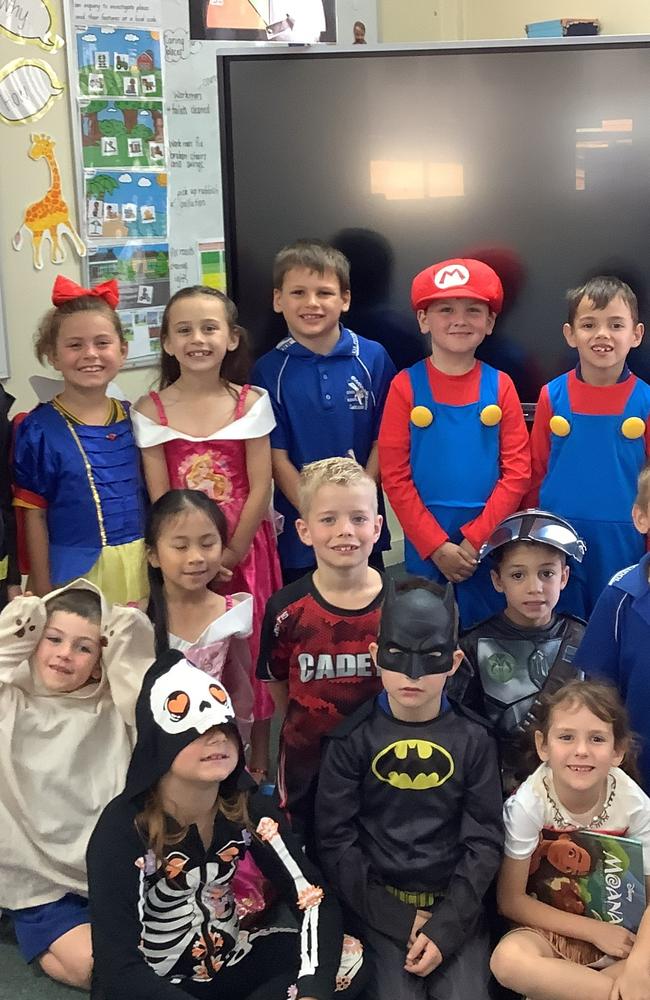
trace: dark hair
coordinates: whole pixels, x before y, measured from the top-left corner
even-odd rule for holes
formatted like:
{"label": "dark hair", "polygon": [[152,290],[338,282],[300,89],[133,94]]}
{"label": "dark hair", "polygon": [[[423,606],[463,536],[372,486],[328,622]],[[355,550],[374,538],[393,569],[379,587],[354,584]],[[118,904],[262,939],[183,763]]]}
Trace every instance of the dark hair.
{"label": "dark hair", "polygon": [[574,680],[566,684],[552,695],[542,695],[535,725],[533,731],[540,732],[546,743],[554,710],[561,706],[570,705],[586,708],[600,720],[612,726],[615,748],[626,755],[621,766],[635,781],[639,782],[640,778],[636,763],[638,752],[638,745],[636,737],[630,727],[627,710],[614,686],[603,682]]}
{"label": "dark hair", "polygon": [[346,294],[350,289],[350,268],[349,261],[342,252],[320,240],[299,240],[294,243],[283,247],[275,256],[273,267],[273,289],[281,289],[287,272],[294,268],[305,268],[323,276],[326,270],[332,270],[335,274],[339,283],[341,293]]}
{"label": "dark hair", "polygon": [[583,299],[587,299],[592,305],[594,309],[604,309],[619,294],[628,307],[635,325],[639,322],[638,304],[636,295],[628,284],[615,276],[600,275],[592,278],[578,288],[571,289],[567,291],[568,311],[568,324],[573,325],[578,308]]}
{"label": "dark hair", "polygon": [[77,615],[95,625],[101,625],[101,601],[99,595],[92,590],[74,589],[69,589],[45,602],[48,620],[52,614],[60,611]]}
{"label": "dark hair", "polygon": [[567,565],[567,558],[565,553],[556,547],[546,543],[515,539],[499,546],[490,553],[490,558],[494,571],[499,572],[502,564],[507,554],[516,546],[521,545],[538,549],[544,549],[555,556],[559,557],[563,566]]}
{"label": "dark hair", "polygon": [[112,324],[119,338],[122,345],[126,344],[125,338],[119,315],[108,303],[98,296],[82,295],[49,310],[40,321],[34,341],[35,354],[41,364],[55,354],[59,332],[65,318],[70,315],[82,312],[97,312],[105,316]]}
{"label": "dark hair", "polygon": [[[434,581],[418,575],[408,575],[395,580],[394,588],[396,594],[404,593],[419,589],[426,590],[433,594],[444,602],[446,587]],[[454,641],[457,642],[459,631],[459,616],[458,605],[454,599],[454,618],[453,627]]]}
{"label": "dark hair", "polygon": [[[225,515],[217,503],[200,491],[185,489],[169,490],[150,507],[145,527],[144,540],[147,553],[155,549],[166,521],[188,510],[197,510],[205,514],[213,523],[220,537],[223,546],[227,545],[227,524]],[[169,649],[167,608],[164,593],[164,583],[162,571],[148,562],[148,573],[150,592],[147,614],[154,626],[155,652],[157,657]]]}
{"label": "dark hair", "polygon": [[231,382],[241,385],[246,382],[250,374],[251,362],[247,331],[237,323],[238,313],[235,304],[225,294],[209,286],[196,285],[184,288],[175,293],[166,305],[161,322],[160,342],[161,344],[159,389],[163,389],[177,381],[180,375],[180,366],[176,357],[167,353],[164,349],[164,345],[169,336],[170,312],[175,303],[187,298],[205,296],[214,298],[222,303],[231,333],[238,336],[238,346],[232,351],[228,351],[223,359],[219,375],[222,382],[227,385]]}

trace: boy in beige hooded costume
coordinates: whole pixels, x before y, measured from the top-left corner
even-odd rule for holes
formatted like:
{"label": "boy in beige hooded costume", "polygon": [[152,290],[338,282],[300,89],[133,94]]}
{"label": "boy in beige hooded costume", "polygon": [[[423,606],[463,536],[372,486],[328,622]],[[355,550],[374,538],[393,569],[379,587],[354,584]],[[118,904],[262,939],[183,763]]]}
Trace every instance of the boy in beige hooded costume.
{"label": "boy in beige hooded costume", "polygon": [[122,790],[135,738],[135,704],[144,674],[154,658],[153,629],[145,615],[133,608],[109,607],[95,586],[81,579],[43,598],[25,596],[12,601],[0,615],[0,906],[12,912],[18,942],[28,962],[36,957],[47,974],[71,985],[88,988],[92,963],[87,906],[86,847],[96,822],[105,805]]}

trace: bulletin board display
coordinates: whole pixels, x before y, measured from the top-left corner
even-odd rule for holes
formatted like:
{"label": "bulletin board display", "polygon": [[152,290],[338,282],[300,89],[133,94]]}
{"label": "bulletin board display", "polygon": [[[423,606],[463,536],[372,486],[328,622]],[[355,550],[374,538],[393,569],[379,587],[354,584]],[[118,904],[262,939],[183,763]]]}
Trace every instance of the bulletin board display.
{"label": "bulletin board display", "polygon": [[67,52],[70,102],[77,177],[78,218],[87,253],[82,263],[85,280],[90,287],[110,279],[118,280],[121,295],[118,310],[129,348],[127,367],[145,366],[157,362],[162,313],[170,296],[168,158],[164,85],[162,8],[159,0],[97,5],[86,0],[71,0],[66,9]]}

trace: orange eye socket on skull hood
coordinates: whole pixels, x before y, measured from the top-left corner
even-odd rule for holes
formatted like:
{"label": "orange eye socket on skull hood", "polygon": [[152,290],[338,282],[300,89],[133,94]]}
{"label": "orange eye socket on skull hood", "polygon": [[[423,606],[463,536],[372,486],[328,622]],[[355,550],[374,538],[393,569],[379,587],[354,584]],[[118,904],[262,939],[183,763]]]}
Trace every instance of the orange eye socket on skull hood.
{"label": "orange eye socket on skull hood", "polygon": [[189,711],[191,702],[189,697],[184,691],[174,691],[167,699],[165,703],[165,708],[174,721],[179,721],[186,717]]}
{"label": "orange eye socket on skull hood", "polygon": [[221,704],[225,704],[228,699],[228,696],[225,690],[220,686],[214,685],[210,685],[209,690],[211,695]]}

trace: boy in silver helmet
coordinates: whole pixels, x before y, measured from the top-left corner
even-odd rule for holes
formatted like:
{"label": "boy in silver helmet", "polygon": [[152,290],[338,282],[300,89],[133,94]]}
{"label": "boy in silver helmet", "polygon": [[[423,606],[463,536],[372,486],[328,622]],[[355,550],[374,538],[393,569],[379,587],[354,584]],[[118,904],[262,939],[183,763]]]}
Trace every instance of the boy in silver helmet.
{"label": "boy in silver helmet", "polygon": [[582,676],[572,662],[584,633],[584,623],[570,615],[557,613],[555,609],[570,574],[568,558],[580,563],[587,547],[569,523],[556,515],[537,509],[514,513],[498,525],[481,550],[479,558],[492,560],[491,577],[494,588],[506,598],[506,609],[474,627],[461,638],[460,645],[466,658],[450,686],[449,695],[475,711],[493,726],[499,745],[504,793],[509,795],[527,774],[525,755],[528,730],[533,722],[542,692],[550,694],[568,681]]}

